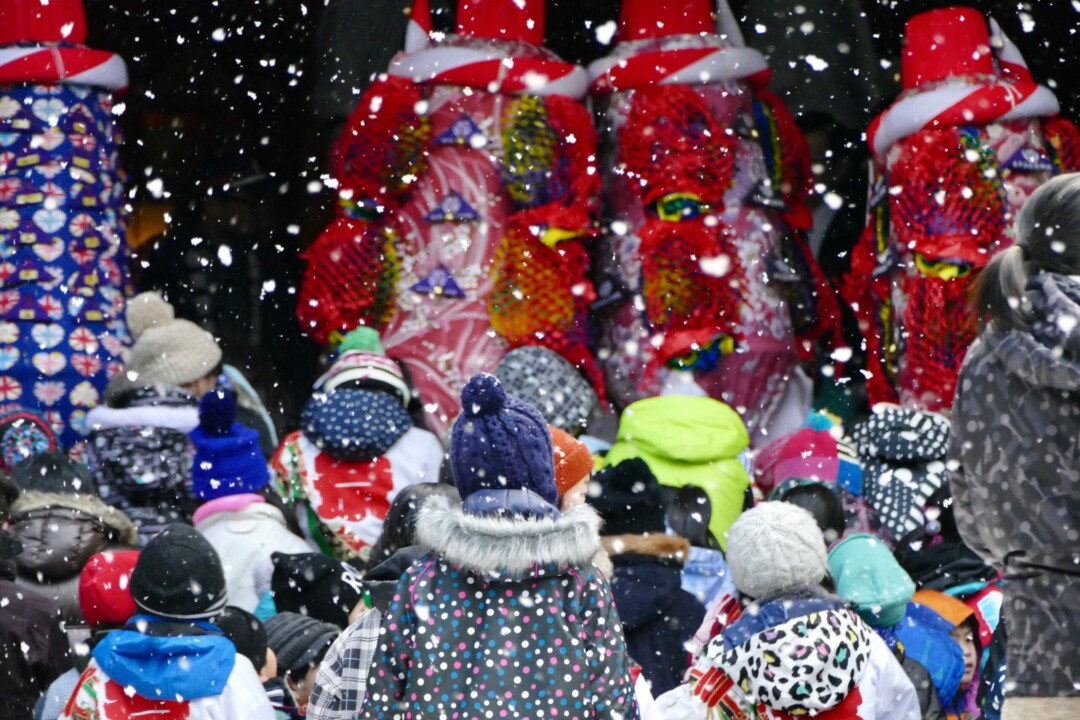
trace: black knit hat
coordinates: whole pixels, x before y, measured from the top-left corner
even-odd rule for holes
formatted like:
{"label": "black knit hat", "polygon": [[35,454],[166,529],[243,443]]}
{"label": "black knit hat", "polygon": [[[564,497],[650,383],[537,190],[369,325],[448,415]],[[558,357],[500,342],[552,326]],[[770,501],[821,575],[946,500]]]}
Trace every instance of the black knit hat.
{"label": "black knit hat", "polygon": [[58,452],[44,452],[29,457],[19,462],[12,470],[12,478],[23,492],[31,491],[62,494],[96,494],[96,487],[90,474],[85,466]]}
{"label": "black knit hat", "polygon": [[250,660],[257,672],[261,672],[265,664],[268,645],[267,632],[262,622],[254,615],[249,612],[234,606],[230,606],[225,608],[221,616],[213,622],[236,647],[237,652]]}
{"label": "black knit hat", "polygon": [[319,660],[331,643],[337,638],[341,631],[337,625],[318,621],[310,617],[290,612],[284,612],[269,618],[265,624],[269,646],[275,653],[279,666],[279,675],[289,672],[296,672]]}
{"label": "black knit hat", "polygon": [[586,501],[597,510],[603,519],[603,535],[665,533],[665,507],[664,498],[657,479],[645,462],[638,458],[632,458],[612,466],[605,467],[594,476],[595,487],[591,487]]}
{"label": "black knit hat", "polygon": [[319,621],[332,623],[343,628],[347,626],[349,613],[362,598],[359,572],[351,571],[340,562],[319,553],[288,554],[276,552],[271,555],[274,566],[271,585],[275,606],[279,611],[292,612],[309,616]]}
{"label": "black knit hat", "polygon": [[141,552],[130,581],[132,597],[139,608],[148,613],[169,618],[196,620],[213,618],[221,614],[227,603],[225,580],[221,561],[216,551],[202,535],[191,526],[173,523],[152,539]]}

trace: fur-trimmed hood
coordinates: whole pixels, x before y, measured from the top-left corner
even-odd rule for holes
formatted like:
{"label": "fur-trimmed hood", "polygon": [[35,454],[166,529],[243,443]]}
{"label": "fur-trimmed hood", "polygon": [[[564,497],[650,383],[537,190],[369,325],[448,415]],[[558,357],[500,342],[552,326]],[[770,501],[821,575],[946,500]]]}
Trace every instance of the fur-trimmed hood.
{"label": "fur-trimmed hood", "polygon": [[623,555],[643,555],[657,558],[683,566],[689,558],[691,547],[690,542],[681,537],[657,533],[642,535],[625,535],[603,536],[602,541],[605,551],[613,558]]}
{"label": "fur-trimmed hood", "polygon": [[547,568],[553,565],[581,567],[590,564],[601,548],[599,529],[601,522],[595,510],[585,505],[573,508],[556,518],[528,519],[491,516],[476,516],[465,513],[460,504],[439,495],[428,499],[419,511],[416,532],[418,544],[426,550],[434,551],[449,563],[462,569],[488,576],[504,575],[511,579],[531,575],[539,568]]}
{"label": "fur-trimmed hood", "polygon": [[61,581],[79,573],[89,557],[113,543],[135,546],[137,539],[136,527],[126,515],[94,496],[63,493],[27,491],[12,505],[10,520],[12,534],[17,535],[25,550],[16,560],[21,575],[43,582]]}

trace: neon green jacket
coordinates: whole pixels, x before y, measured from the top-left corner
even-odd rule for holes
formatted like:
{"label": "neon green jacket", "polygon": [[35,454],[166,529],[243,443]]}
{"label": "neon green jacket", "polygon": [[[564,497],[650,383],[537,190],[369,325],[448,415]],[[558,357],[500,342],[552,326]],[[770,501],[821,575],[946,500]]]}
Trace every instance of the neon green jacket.
{"label": "neon green jacket", "polygon": [[738,455],[749,446],[748,432],[739,415],[726,404],[712,398],[681,396],[662,396],[638,401],[627,407],[622,414],[616,443],[602,460],[602,466],[613,465],[631,458],[642,458],[663,485],[677,489],[691,484],[702,488],[710,498],[712,506],[710,529],[726,551],[726,531],[742,511],[746,489],[750,483],[748,474]]}

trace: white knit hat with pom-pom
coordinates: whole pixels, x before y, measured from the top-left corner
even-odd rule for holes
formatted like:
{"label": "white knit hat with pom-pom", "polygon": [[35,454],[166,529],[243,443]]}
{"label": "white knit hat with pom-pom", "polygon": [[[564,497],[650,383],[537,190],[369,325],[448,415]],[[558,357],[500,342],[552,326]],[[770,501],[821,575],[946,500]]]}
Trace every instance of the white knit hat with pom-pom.
{"label": "white knit hat with pom-pom", "polygon": [[182,386],[196,381],[211,373],[222,360],[222,352],[212,334],[190,321],[180,319],[146,329],[132,348],[127,365],[128,379],[133,386],[165,385]]}
{"label": "white knit hat with pom-pom", "polygon": [[129,331],[134,339],[138,340],[147,329],[168,324],[176,318],[173,306],[164,300],[158,292],[151,291],[142,293],[127,300],[126,323]]}
{"label": "white knit hat with pom-pom", "polygon": [[754,599],[762,599],[794,587],[820,584],[828,574],[828,554],[823,535],[814,518],[807,510],[787,502],[764,502],[745,512],[732,524],[727,533],[727,551],[726,558],[732,579],[741,592]]}

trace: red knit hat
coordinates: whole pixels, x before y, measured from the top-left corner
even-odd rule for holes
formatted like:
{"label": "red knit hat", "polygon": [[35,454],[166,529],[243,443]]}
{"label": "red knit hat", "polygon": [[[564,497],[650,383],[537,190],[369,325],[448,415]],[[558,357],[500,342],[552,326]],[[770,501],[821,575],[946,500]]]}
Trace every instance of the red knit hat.
{"label": "red knit hat", "polygon": [[92,628],[100,625],[111,626],[122,626],[138,611],[130,591],[130,580],[140,552],[133,551],[104,552],[93,555],[82,570],[79,581],[79,604],[87,624]]}
{"label": "red knit hat", "polygon": [[919,14],[909,20],[906,27],[902,63],[902,87],[907,90],[955,76],[974,75],[991,75],[995,74],[989,31],[983,15],[973,8],[952,7]]}
{"label": "red knit hat", "polygon": [[81,0],[51,0],[44,2],[37,0],[0,0],[0,46],[27,43],[63,42],[77,44],[85,44],[87,33],[86,20]]}
{"label": "red knit hat", "polygon": [[829,432],[804,428],[792,434],[781,437],[762,448],[754,460],[754,482],[762,492],[767,494],[780,483],[790,478],[810,478],[830,482],[837,481],[840,460],[837,441]]}
{"label": "red knit hat", "polygon": [[549,425],[553,446],[553,456],[555,468],[555,482],[560,498],[589,474],[594,466],[594,460],[586,445],[561,429]]}
{"label": "red knit hat", "polygon": [[709,0],[669,0],[662,2],[655,0],[623,0],[621,8],[617,40],[621,42],[660,38],[683,34],[715,34],[717,30]]}
{"label": "red knit hat", "polygon": [[543,45],[545,26],[545,9],[544,0],[459,0],[457,12],[457,34],[471,37],[508,40],[521,40],[537,46]]}

